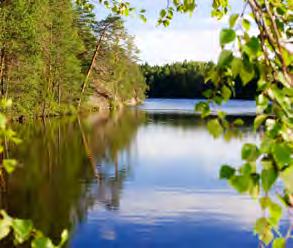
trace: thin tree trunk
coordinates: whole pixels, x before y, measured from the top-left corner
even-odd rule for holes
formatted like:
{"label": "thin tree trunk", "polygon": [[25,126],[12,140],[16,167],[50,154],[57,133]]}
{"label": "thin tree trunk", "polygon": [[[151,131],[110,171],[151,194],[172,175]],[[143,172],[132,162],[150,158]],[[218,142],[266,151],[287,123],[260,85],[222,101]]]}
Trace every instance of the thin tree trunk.
{"label": "thin tree trunk", "polygon": [[42,112],[42,118],[45,118],[46,116],[46,97],[43,101]]}
{"label": "thin tree trunk", "polygon": [[91,60],[91,63],[87,71],[87,73],[83,83],[81,92],[78,104],[78,108],[79,110],[82,101],[82,97],[86,88],[89,78],[93,68],[94,68],[97,56],[99,52],[103,38],[104,38],[107,29],[110,25],[110,24],[106,26],[105,26],[103,30],[99,39],[96,44],[96,48]]}
{"label": "thin tree trunk", "polygon": [[61,103],[61,92],[60,81],[58,81],[58,103],[59,107]]}
{"label": "thin tree trunk", "polygon": [[1,50],[0,65],[0,80],[1,90],[1,94],[3,97],[5,93],[4,86],[4,75],[5,59],[5,50],[3,47]]}
{"label": "thin tree trunk", "polygon": [[88,143],[84,132],[82,126],[79,116],[78,117],[78,121],[79,127],[82,137],[82,139],[85,151],[88,159],[91,165],[94,175],[95,176],[97,180],[101,180],[101,175],[99,170],[97,170],[96,165],[95,158],[94,160],[94,155],[91,150]]}

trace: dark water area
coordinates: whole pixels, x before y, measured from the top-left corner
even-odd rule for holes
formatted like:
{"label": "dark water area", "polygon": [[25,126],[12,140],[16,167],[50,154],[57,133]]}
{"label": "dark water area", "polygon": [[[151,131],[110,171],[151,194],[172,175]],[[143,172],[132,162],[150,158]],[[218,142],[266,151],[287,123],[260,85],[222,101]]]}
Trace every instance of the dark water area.
{"label": "dark water area", "polygon": [[14,128],[23,140],[22,144],[16,147],[10,146],[6,156],[17,158],[21,167],[8,177],[1,189],[1,207],[7,209],[9,214],[23,218],[29,218],[45,233],[56,240],[65,227],[71,232],[68,247],[214,247],[222,248],[239,247],[257,247],[258,242],[252,231],[255,220],[262,215],[257,203],[246,196],[235,193],[225,182],[218,179],[219,167],[224,163],[235,165],[241,165],[240,154],[242,144],[246,142],[258,142],[258,135],[252,132],[251,119],[247,119],[241,131],[242,137],[219,138],[215,139],[210,136],[203,121],[194,114],[179,110],[173,111],[152,111],[156,108],[151,106],[151,101],[137,109],[130,109],[115,114],[103,113],[81,118],[65,118],[21,124],[14,124]]}

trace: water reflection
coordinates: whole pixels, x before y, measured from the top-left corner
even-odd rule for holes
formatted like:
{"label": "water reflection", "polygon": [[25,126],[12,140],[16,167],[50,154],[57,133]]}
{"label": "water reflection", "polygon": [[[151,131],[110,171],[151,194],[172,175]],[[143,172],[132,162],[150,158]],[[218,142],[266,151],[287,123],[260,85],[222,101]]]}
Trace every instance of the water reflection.
{"label": "water reflection", "polygon": [[246,125],[242,130],[242,138],[233,138],[229,141],[222,139],[213,139],[208,133],[202,120],[190,114],[151,113],[135,110],[130,110],[113,114],[105,113],[84,118],[67,118],[14,126],[24,141],[22,145],[17,147],[9,147],[9,156],[17,157],[23,166],[7,179],[7,189],[1,192],[1,205],[11,214],[26,218],[31,218],[41,230],[52,237],[58,237],[62,229],[67,228],[71,230],[70,247],[166,247],[256,247],[257,241],[251,232],[254,221],[260,214],[258,206],[247,197],[235,194],[224,182],[218,180],[219,167],[223,163],[240,164],[239,155],[243,142],[256,142],[257,136],[251,132],[251,121],[247,118]]}

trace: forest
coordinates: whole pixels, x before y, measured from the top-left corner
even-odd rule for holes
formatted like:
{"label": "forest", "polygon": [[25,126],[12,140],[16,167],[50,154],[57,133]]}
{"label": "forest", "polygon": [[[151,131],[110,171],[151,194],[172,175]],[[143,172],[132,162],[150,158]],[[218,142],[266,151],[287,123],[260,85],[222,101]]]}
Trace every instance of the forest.
{"label": "forest", "polygon": [[11,1],[5,0],[0,2],[0,86],[1,96],[7,99],[12,99],[13,107],[10,111],[10,116],[51,116],[68,114],[82,110],[88,110],[115,106],[130,101],[134,102],[143,100],[146,87],[143,76],[137,63],[138,59],[138,50],[134,44],[133,38],[126,32],[122,18],[114,15],[98,22],[94,12],[94,6],[88,1],[49,0],[35,1],[29,4],[24,0]]}
{"label": "forest", "polygon": [[[205,62],[186,61],[182,62],[178,62],[171,64],[167,64],[160,66],[156,65],[152,66],[146,63],[141,66],[148,88],[147,93],[148,97],[155,98],[203,98],[208,97],[207,93],[213,89],[213,83],[211,80],[205,81],[208,76],[209,72],[215,69],[214,63],[210,62]],[[247,85],[243,85],[240,77],[235,79],[235,87],[230,89],[233,90],[231,97],[233,99],[254,99],[256,95],[257,84],[256,80]]]}

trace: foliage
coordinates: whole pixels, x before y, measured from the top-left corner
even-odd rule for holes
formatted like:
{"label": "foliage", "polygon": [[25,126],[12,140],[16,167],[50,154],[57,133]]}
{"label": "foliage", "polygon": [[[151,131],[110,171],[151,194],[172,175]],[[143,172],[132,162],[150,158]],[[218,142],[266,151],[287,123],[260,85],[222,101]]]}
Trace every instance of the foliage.
{"label": "foliage", "polygon": [[63,247],[68,238],[68,233],[65,229],[61,235],[61,240],[58,245],[54,245],[52,241],[48,238],[41,232],[33,227],[33,224],[31,220],[27,220],[14,218],[10,217],[3,209],[0,213],[1,214],[0,227],[0,240],[6,238],[13,230],[13,242],[15,246],[22,244],[31,240],[31,248],[40,248],[44,247],[49,248],[59,248]]}
{"label": "foliage", "polygon": [[[216,68],[211,74],[215,89],[220,92],[219,97],[226,102],[231,96],[225,97],[224,87],[229,90],[235,88],[235,78],[240,77],[243,85],[251,84],[253,79],[257,78],[257,95],[256,99],[257,113],[255,120],[255,130],[262,129],[260,145],[252,144],[245,144],[242,149],[242,154],[243,165],[226,177],[230,184],[240,193],[248,193],[254,198],[258,199],[265,215],[257,220],[254,229],[263,246],[273,243],[273,247],[284,247],[287,241],[291,236],[291,226],[285,234],[280,233],[279,226],[283,209],[280,204],[288,208],[293,207],[292,192],[293,142],[293,125],[292,118],[293,114],[292,75],[292,56],[289,50],[283,42],[287,41],[293,36],[289,29],[290,15],[287,2],[263,0],[265,1],[248,0],[244,3],[243,12],[231,15],[229,28],[222,30],[220,34],[220,43],[223,48]],[[281,202],[275,202],[269,192],[276,185],[278,177],[282,180],[284,191],[278,193]],[[258,35],[252,35],[249,31],[251,25],[256,26],[259,31]],[[225,165],[221,172],[228,171]],[[211,97],[210,100],[216,102],[215,98]],[[212,129],[217,128],[214,124]],[[234,47],[229,46],[233,43]]]}
{"label": "foliage", "polygon": [[17,0],[15,1],[2,1],[0,4],[0,23],[1,35],[0,39],[1,55],[1,95],[14,99],[13,113],[26,115],[30,114],[43,115],[47,115],[47,109],[51,109],[54,102],[60,106],[63,104],[74,104],[75,95],[79,90],[79,86],[82,76],[80,72],[79,60],[76,55],[82,51],[82,43],[77,34],[77,28],[73,26],[74,16],[73,6],[70,1],[39,1],[29,4],[24,0]]}
{"label": "foliage", "polygon": [[[94,62],[93,71],[90,77],[92,92],[107,98],[114,104],[121,102],[125,102],[133,97],[136,101],[140,101],[144,99],[144,93],[146,89],[146,84],[137,64],[138,60],[138,50],[134,44],[133,39],[127,32],[124,27],[124,24],[121,18],[116,16],[108,16],[107,18],[97,23],[93,27],[97,41],[97,46],[99,46],[99,54]],[[92,94],[90,90],[88,94]]]}
{"label": "foliage", "polygon": [[[212,93],[213,85],[211,81],[205,83],[205,79],[208,75],[208,72],[216,68],[212,62],[189,62],[185,61],[181,63],[179,62],[172,64],[168,64],[161,66],[156,65],[152,66],[148,64],[143,64],[141,67],[147,84],[149,88],[147,92],[148,97],[155,98],[203,98],[208,97]],[[238,99],[254,99],[256,92],[256,81],[244,86],[242,84],[240,78],[237,78],[235,82],[235,87],[233,92],[227,88],[223,88],[227,97]]]}
{"label": "foliage", "polygon": [[[19,0],[13,1],[5,0],[0,2],[0,95],[14,99],[14,103],[10,115],[13,117],[23,115],[40,116],[61,115],[73,112],[81,95],[82,83],[87,74],[97,43],[103,32],[101,28],[106,21],[97,22],[94,12],[93,7],[88,1],[52,0],[42,0],[27,4],[27,0]],[[107,60],[109,69],[103,72],[108,77],[112,77],[113,64],[123,67],[116,74],[114,80],[119,87],[109,87],[109,95],[116,95],[121,93],[123,100],[135,97],[143,98],[145,86],[143,79],[137,65],[137,60],[133,57],[138,52],[124,28],[123,22],[117,17],[108,18],[108,23],[112,20],[112,24],[125,33],[123,37],[116,36],[115,46],[109,35],[107,39],[103,39],[103,48],[105,52],[103,58]],[[92,82],[99,80],[99,73],[91,78]],[[88,95],[97,95],[97,92],[91,91]],[[96,70],[102,66],[97,63]],[[102,59],[98,55],[98,60],[102,61]]]}

